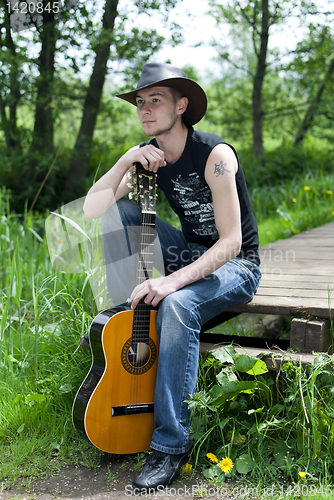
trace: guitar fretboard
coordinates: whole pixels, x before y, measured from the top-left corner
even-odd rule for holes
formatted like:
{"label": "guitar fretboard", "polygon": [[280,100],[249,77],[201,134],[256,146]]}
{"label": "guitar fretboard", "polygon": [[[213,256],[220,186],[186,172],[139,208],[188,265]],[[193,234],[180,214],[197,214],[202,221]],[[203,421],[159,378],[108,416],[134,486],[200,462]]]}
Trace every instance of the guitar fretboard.
{"label": "guitar fretboard", "polygon": [[[146,212],[142,211],[141,232],[139,254],[139,258],[137,274],[137,285],[148,279],[152,278],[153,270],[153,254],[155,230],[155,212]],[[144,303],[143,298],[138,304],[134,312],[132,339],[132,343],[140,343],[142,342],[148,344],[149,340],[150,312],[151,308],[152,307]]]}

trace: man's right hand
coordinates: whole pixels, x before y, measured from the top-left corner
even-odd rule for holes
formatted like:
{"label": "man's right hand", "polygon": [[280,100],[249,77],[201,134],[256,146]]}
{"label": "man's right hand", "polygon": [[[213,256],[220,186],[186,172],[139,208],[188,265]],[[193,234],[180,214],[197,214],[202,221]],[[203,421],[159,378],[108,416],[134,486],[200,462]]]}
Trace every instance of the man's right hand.
{"label": "man's right hand", "polygon": [[144,169],[151,171],[156,173],[159,168],[166,165],[164,154],[162,150],[150,144],[145,146],[141,147],[132,148],[127,152],[120,158],[119,163],[124,163],[129,169],[133,163],[138,162],[142,165]]}

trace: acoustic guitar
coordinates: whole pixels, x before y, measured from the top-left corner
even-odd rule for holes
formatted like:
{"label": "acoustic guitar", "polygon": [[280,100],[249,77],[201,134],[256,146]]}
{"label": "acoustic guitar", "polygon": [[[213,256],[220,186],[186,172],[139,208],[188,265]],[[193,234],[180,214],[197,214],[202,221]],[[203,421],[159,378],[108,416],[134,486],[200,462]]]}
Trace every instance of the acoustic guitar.
{"label": "acoustic guitar", "polygon": [[[149,449],[154,427],[154,395],[158,355],[158,342],[156,330],[156,312],[141,300],[134,311],[125,306],[113,307],[98,314],[91,324],[89,335],[90,346],[92,353],[92,365],[74,400],[72,415],[75,428],[80,432],[85,433],[89,440],[98,448],[108,453],[125,454],[140,452]],[[137,198],[142,214],[137,280],[137,284],[152,277],[155,218],[155,201],[156,197],[155,174],[145,171],[140,164],[136,164],[137,180]]]}

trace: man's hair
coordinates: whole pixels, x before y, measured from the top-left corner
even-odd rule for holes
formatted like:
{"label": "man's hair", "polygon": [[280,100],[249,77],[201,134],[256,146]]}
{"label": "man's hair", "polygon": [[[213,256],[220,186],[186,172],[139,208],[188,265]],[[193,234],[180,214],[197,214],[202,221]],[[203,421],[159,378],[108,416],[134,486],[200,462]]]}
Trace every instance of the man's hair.
{"label": "man's hair", "polygon": [[186,97],[186,95],[182,92],[177,89],[171,88],[173,87],[168,87],[171,94],[176,105],[177,101],[183,97]]}

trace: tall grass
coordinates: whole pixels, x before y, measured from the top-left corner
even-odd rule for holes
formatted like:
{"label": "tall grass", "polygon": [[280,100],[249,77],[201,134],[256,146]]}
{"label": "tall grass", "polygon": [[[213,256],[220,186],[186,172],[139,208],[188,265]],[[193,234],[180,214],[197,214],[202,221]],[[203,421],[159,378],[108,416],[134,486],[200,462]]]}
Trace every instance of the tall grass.
{"label": "tall grass", "polygon": [[92,464],[100,453],[74,433],[71,421],[71,408],[74,395],[90,365],[89,353],[78,349],[80,337],[89,330],[91,320],[96,312],[87,279],[87,273],[75,275],[55,272],[51,269],[44,231],[45,218],[37,215],[21,215],[11,214],[7,194],[1,191],[0,200],[1,219],[0,230],[1,287],[0,296],[0,474],[1,480],[14,481],[18,475],[31,478],[44,468],[52,467],[56,459]]}

